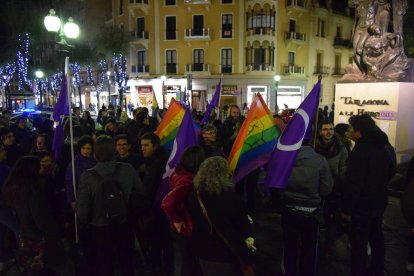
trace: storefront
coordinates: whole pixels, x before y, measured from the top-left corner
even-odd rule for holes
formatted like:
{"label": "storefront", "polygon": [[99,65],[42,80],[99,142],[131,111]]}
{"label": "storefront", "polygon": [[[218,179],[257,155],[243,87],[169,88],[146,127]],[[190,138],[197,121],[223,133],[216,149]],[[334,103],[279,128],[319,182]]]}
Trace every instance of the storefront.
{"label": "storefront", "polygon": [[241,90],[239,90],[237,85],[222,85],[222,88],[220,102],[220,108],[229,107],[232,105],[240,105],[242,99],[238,100],[239,96],[241,99]]}
{"label": "storefront", "polygon": [[133,102],[131,103],[135,105],[133,106],[146,107],[150,109],[151,109],[153,102],[153,86],[149,85],[145,86],[136,86],[138,96],[137,98],[137,102],[135,103]]}

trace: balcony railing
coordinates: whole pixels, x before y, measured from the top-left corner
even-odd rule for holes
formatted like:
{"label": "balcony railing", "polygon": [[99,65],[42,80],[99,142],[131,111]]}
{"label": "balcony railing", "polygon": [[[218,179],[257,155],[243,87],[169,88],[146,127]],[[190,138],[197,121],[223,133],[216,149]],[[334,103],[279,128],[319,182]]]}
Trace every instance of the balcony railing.
{"label": "balcony railing", "polygon": [[177,64],[175,63],[167,63],[166,66],[166,73],[169,74],[176,74],[178,70],[177,69]]}
{"label": "balcony railing", "polygon": [[288,9],[290,7],[294,7],[298,8],[307,9],[307,5],[306,0],[287,0],[287,5]]}
{"label": "balcony railing", "polygon": [[333,69],[332,75],[342,76],[343,75],[346,73],[346,69],[344,68],[337,67]]}
{"label": "balcony railing", "polygon": [[132,65],[131,68],[131,72],[134,73],[149,73],[149,67],[150,69],[149,65]]}
{"label": "balcony railing", "polygon": [[285,40],[290,40],[302,42],[306,42],[307,38],[306,34],[302,33],[294,32],[285,32]]}
{"label": "balcony railing", "polygon": [[270,35],[275,36],[275,29],[267,27],[258,27],[254,28],[248,29],[248,35],[252,36],[255,35]]}
{"label": "balcony railing", "polygon": [[232,65],[221,65],[221,73],[232,73]]}
{"label": "balcony railing", "polygon": [[149,32],[142,31],[142,32],[133,31],[132,33],[131,31],[131,38],[138,39],[149,39]]}
{"label": "balcony railing", "polygon": [[352,40],[350,39],[344,39],[339,37],[335,37],[334,40],[334,47],[342,47],[351,48],[353,47],[352,42]]}
{"label": "balcony railing", "polygon": [[130,0],[129,3],[132,4],[148,4],[148,0]]}
{"label": "balcony railing", "polygon": [[210,72],[210,64],[198,63],[194,63],[192,64],[187,64],[186,67],[186,72]]}
{"label": "balcony railing", "polygon": [[305,67],[300,66],[296,65],[287,65],[289,66],[284,66],[283,70],[284,74],[289,75],[296,74],[300,75],[304,75],[305,73]]}
{"label": "balcony railing", "polygon": [[199,40],[197,39],[206,40],[210,40],[210,29],[208,28],[202,28],[198,29],[185,29],[184,32],[184,38],[188,40],[190,39]]}
{"label": "balcony railing", "polygon": [[188,5],[210,5],[211,3],[211,1],[209,0],[184,0],[184,3]]}
{"label": "balcony railing", "polygon": [[314,73],[312,74],[317,75],[329,75],[330,73],[330,67],[326,66],[315,66]]}
{"label": "balcony railing", "polygon": [[273,68],[274,68],[271,64],[263,63],[256,63],[254,64],[248,64],[247,66],[247,70],[248,72],[259,71],[261,72],[266,71],[274,71]]}

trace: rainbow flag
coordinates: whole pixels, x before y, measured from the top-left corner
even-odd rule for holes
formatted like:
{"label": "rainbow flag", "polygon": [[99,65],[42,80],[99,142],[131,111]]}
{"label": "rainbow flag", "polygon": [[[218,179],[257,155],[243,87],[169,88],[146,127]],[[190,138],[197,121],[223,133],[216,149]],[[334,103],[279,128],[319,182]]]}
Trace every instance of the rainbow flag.
{"label": "rainbow flag", "polygon": [[177,135],[178,130],[184,116],[185,110],[183,106],[178,102],[172,98],[169,106],[167,111],[161,121],[155,133],[158,135],[161,141],[161,145],[170,150],[172,150],[174,140]]}
{"label": "rainbow flag", "polygon": [[230,174],[232,174],[234,182],[236,183],[253,171],[269,162],[272,152],[281,133],[275,124],[274,120],[271,113],[259,92],[255,97],[245,120],[242,125],[234,143],[228,159],[230,170]]}

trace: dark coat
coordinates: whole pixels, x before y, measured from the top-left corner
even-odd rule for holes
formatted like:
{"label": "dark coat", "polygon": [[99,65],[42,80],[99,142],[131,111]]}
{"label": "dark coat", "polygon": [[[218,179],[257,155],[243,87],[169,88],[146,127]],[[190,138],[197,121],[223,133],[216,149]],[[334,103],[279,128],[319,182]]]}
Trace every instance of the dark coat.
{"label": "dark coat", "polygon": [[345,174],[344,197],[341,205],[344,213],[350,215],[354,213],[359,213],[367,215],[382,216],[388,202],[388,198],[387,187],[388,183],[395,173],[395,166],[389,151],[387,148],[388,144],[388,140],[385,134],[379,131],[363,137],[359,138],[356,142],[355,146],[349,156],[347,164],[347,169]]}
{"label": "dark coat", "polygon": [[[246,262],[251,262],[249,251],[245,243],[245,239],[252,236],[252,231],[251,226],[248,220],[247,213],[242,199],[235,193],[231,191],[227,191],[217,195],[210,195],[201,193],[200,195],[210,218],[213,224],[229,242],[234,250]],[[214,231],[210,234],[210,228],[203,214],[197,199],[196,192],[194,191],[190,194],[189,201],[189,209],[193,223],[193,229],[191,239],[191,243],[197,257],[207,261],[222,262],[230,262],[237,263],[237,259],[232,252]]]}

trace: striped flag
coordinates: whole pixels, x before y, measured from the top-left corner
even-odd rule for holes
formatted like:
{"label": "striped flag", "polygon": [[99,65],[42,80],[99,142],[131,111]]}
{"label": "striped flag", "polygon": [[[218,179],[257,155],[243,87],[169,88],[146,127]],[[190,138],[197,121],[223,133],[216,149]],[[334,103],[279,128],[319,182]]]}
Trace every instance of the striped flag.
{"label": "striped flag", "polygon": [[185,114],[185,110],[183,106],[173,98],[172,99],[167,111],[161,121],[155,133],[158,135],[161,141],[161,145],[170,150],[172,149],[174,140],[177,134],[180,125]]}
{"label": "striped flag", "polygon": [[267,163],[270,159],[271,154],[276,144],[277,139],[280,135],[280,131],[276,126],[274,120],[270,111],[259,92],[255,97],[246,118],[243,123],[231,150],[228,160],[230,172],[233,176],[234,183],[236,183],[253,171]]}

